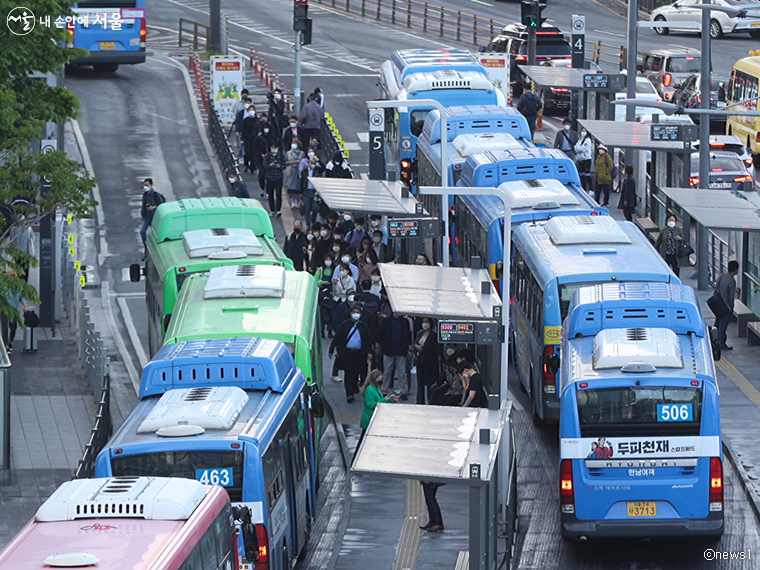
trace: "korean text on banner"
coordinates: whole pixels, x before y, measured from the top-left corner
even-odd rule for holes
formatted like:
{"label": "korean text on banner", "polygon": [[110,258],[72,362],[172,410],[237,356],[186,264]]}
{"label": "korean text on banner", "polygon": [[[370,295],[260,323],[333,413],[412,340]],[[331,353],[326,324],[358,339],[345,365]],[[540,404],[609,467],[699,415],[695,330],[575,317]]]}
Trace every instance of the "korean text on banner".
{"label": "korean text on banner", "polygon": [[510,95],[510,83],[509,78],[510,70],[509,59],[507,55],[495,53],[484,53],[477,56],[480,62],[486,70],[487,75],[493,84],[496,90],[502,92],[508,102]]}
{"label": "korean text on banner", "polygon": [[223,124],[229,124],[234,121],[241,90],[244,88],[244,62],[243,58],[236,57],[214,56],[211,59],[212,91],[212,98],[215,108],[220,120]]}

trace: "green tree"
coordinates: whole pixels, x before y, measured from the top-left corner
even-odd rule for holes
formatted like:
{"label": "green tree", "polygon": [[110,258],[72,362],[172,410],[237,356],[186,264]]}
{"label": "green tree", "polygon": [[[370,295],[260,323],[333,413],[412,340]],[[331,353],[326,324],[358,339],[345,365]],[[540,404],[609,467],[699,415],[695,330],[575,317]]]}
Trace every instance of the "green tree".
{"label": "green tree", "polygon": [[[60,150],[44,154],[31,152],[30,141],[41,138],[46,122],[63,122],[76,116],[80,103],[74,93],[63,87],[49,87],[46,82],[29,77],[33,73],[56,73],[72,59],[86,54],[86,50],[75,50],[64,47],[68,36],[66,29],[57,28],[54,23],[57,16],[71,15],[71,0],[37,0],[26,3],[34,12],[34,28],[25,35],[13,34],[10,23],[0,26],[0,142],[0,276],[0,317],[19,320],[18,309],[9,302],[10,297],[21,297],[38,302],[37,291],[18,277],[23,267],[36,266],[37,260],[18,249],[16,236],[25,234],[24,230],[38,218],[64,210],[78,217],[90,214],[96,203],[89,195],[96,181]],[[25,5],[18,0],[0,0],[0,14],[5,18],[16,8]],[[44,181],[49,182],[49,191],[41,193]],[[50,26],[45,26],[42,19],[50,16]]]}

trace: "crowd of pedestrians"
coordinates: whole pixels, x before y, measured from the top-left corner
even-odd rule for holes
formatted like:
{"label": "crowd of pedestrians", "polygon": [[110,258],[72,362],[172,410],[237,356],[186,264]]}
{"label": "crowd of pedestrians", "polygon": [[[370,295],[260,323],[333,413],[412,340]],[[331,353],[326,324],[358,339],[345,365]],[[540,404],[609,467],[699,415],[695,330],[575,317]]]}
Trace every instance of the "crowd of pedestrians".
{"label": "crowd of pedestrians", "polygon": [[[309,96],[299,116],[287,114],[282,92],[277,89],[267,95],[268,106],[266,111],[258,112],[247,90],[243,89],[231,130],[236,135],[239,157],[245,173],[257,173],[260,197],[267,197],[271,217],[278,217],[282,215],[283,188],[286,193],[290,208],[301,212],[309,228],[316,217],[319,205],[310,177],[321,177],[350,178],[352,174],[340,151],[335,152],[329,161],[322,155],[321,130],[325,115],[323,107],[324,95],[319,87]],[[243,193],[240,179],[233,173],[229,171],[230,195],[250,198],[247,187]]]}

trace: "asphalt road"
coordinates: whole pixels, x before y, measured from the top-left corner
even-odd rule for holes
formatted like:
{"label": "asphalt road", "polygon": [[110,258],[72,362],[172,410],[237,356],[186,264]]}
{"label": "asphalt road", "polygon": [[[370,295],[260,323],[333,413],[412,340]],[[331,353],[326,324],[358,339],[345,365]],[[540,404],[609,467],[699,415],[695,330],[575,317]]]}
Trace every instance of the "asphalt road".
{"label": "asphalt road", "polygon": [[[139,260],[141,249],[138,233],[141,179],[152,176],[158,189],[169,199],[220,194],[219,180],[198,130],[194,101],[189,99],[182,70],[165,58],[150,58],[144,65],[123,67],[114,75],[99,75],[86,68],[67,73],[67,83],[81,99],[83,107],[79,122],[99,185],[103,214],[98,230],[106,245],[99,248],[99,277],[108,284],[116,331],[125,339],[125,351],[116,357],[128,359],[138,374],[145,355],[146,316],[143,297],[144,284],[132,284],[125,277],[125,268]],[[560,540],[557,531],[556,469],[557,443],[555,434],[535,430],[529,421],[520,421],[518,440],[522,446],[520,475],[522,530],[519,568],[612,568],[617,569],[752,568],[751,562],[704,560],[705,543],[622,541],[594,543],[584,548]],[[361,149],[351,153],[354,165],[366,164],[366,100],[378,96],[374,71],[393,49],[442,46],[437,37],[417,37],[403,29],[376,25],[372,20],[338,14],[312,4],[310,14],[314,21],[314,44],[304,51],[304,88],[323,87],[328,107],[346,140]],[[291,2],[284,0],[247,0],[224,9],[231,16],[232,47],[246,54],[250,43],[262,52],[288,84],[291,58]],[[726,462],[727,533],[719,548],[729,551],[760,550],[757,523],[744,498],[735,473]],[[563,2],[562,13],[586,10],[589,38],[607,36],[624,43],[625,20],[589,2]],[[150,25],[176,29],[179,16],[205,22],[207,3],[194,1],[156,0],[151,7]],[[743,37],[721,39],[713,61],[716,69],[728,67],[754,44]],[[694,36],[670,36],[661,39],[648,29],[641,32],[641,48],[682,45],[697,48],[700,40]],[[498,10],[500,20],[520,10],[515,4],[469,2],[474,10]],[[517,394],[515,399],[525,405],[524,396]]]}

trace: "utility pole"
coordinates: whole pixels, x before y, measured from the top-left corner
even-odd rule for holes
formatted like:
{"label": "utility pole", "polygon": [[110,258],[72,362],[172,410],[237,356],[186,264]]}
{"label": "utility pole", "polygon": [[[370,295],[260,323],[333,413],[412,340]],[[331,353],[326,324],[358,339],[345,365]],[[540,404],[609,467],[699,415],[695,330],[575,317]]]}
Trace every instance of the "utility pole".
{"label": "utility pole", "polygon": [[209,44],[208,48],[210,53],[215,54],[221,53],[221,7],[220,9],[221,0],[209,0]]}
{"label": "utility pole", "polygon": [[[628,0],[627,27],[627,77],[626,98],[633,99],[636,97],[636,82],[637,72],[636,67],[637,45],[637,30],[638,8],[639,0]],[[626,121],[634,121],[635,117],[635,107],[629,106],[626,109]]]}
{"label": "utility pole", "polygon": [[301,77],[301,56],[302,48],[301,39],[302,31],[296,31],[295,36],[294,79],[294,113],[299,116],[302,106]]}
{"label": "utility pole", "polygon": [[522,0],[521,5],[521,22],[526,26],[528,47],[527,51],[528,59],[528,65],[536,65],[536,29],[542,26],[543,20],[540,15],[547,4],[541,3],[537,0]]}
{"label": "utility pole", "polygon": [[[710,21],[711,11],[705,8],[702,12],[701,25],[701,75],[700,79],[701,99],[701,108],[709,113],[710,93],[710,71],[711,54]],[[710,115],[706,114],[700,117],[700,122],[699,172],[700,188],[709,188],[710,159]],[[709,240],[707,228],[702,224],[697,225],[697,244],[698,290],[705,290],[708,286],[709,276],[707,271],[708,259],[708,244]],[[690,158],[684,157],[684,170],[690,169]],[[711,4],[710,0],[703,0],[702,4]]]}

